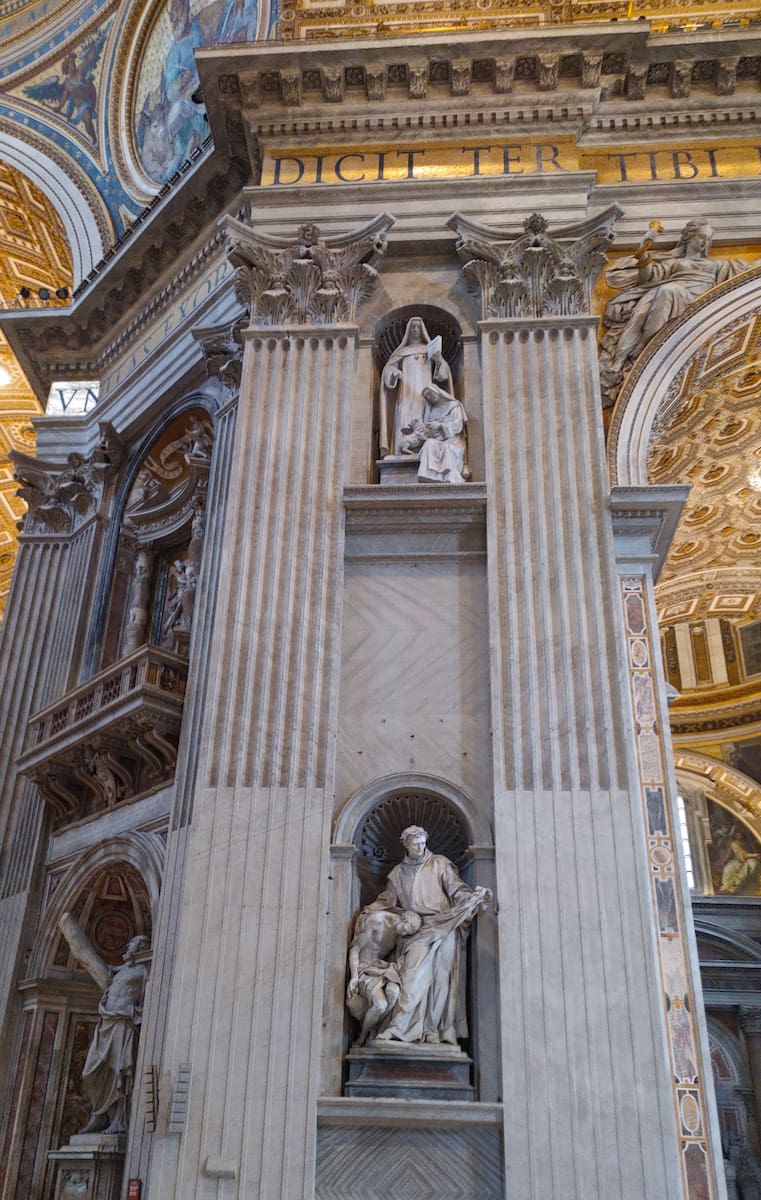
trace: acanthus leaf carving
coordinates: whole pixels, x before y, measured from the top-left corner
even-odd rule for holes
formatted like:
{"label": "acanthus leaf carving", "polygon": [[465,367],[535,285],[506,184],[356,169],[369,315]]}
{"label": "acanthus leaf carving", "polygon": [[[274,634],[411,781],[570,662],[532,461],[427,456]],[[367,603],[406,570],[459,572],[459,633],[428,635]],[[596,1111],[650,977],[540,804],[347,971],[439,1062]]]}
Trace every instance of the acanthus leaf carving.
{"label": "acanthus leaf carving", "polygon": [[209,376],[218,378],[228,392],[236,393],[240,385],[243,351],[242,331],[246,324],[246,317],[240,317],[232,321],[211,327],[197,328],[193,330],[193,336],[200,345],[204,353]]}
{"label": "acanthus leaf carving", "polygon": [[545,218],[536,212],[525,221],[523,235],[511,239],[492,229],[472,222],[455,213],[448,223],[458,234],[457,251],[463,263],[463,273],[471,290],[481,292],[482,319],[500,319],[574,316],[590,313],[593,287],[606,261],[606,251],[613,239],[612,228],[621,211],[616,204],[589,221],[549,232]]}
{"label": "acanthus leaf carving", "polygon": [[22,528],[25,533],[53,532],[70,534],[87,517],[98,508],[105,485],[121,460],[121,443],[109,422],[99,422],[100,438],[95,450],[87,457],[77,452],[69,453],[64,467],[15,451],[9,452],[18,486],[17,493],[29,507]]}
{"label": "acanthus leaf carving", "polygon": [[355,322],[360,304],[367,298],[378,277],[376,265],[386,251],[388,231],[395,219],[382,213],[375,220],[347,234],[324,237],[315,224],[300,225],[294,240],[256,233],[251,227],[230,216],[224,218],[222,224],[228,256],[237,269],[236,292],[238,299],[249,307],[252,326],[312,325],[321,326]]}

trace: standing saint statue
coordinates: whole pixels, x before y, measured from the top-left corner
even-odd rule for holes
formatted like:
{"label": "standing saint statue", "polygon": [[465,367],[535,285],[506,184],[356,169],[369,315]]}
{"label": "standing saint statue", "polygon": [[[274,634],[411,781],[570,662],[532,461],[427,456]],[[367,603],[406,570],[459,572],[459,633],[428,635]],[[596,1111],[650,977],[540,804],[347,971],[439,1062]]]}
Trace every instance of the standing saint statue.
{"label": "standing saint statue", "polygon": [[[358,916],[350,954],[349,1002],[362,977],[362,940],[367,941],[366,960],[384,984],[365,985],[369,1006],[373,1001],[370,986],[383,987],[383,996],[375,1002],[374,1031],[365,1011],[361,1035],[362,1042],[374,1033],[375,1041],[457,1045],[458,1037],[467,1036],[465,1013],[461,1011],[459,978],[462,952],[473,917],[493,899],[489,889],[466,885],[449,859],[431,852],[427,846],[427,832],[419,826],[410,826],[400,835],[406,858],[391,870],[384,891]],[[384,914],[376,934],[372,929],[372,914]],[[415,913],[421,921],[418,927],[413,918]]]}
{"label": "standing saint statue", "polygon": [[403,429],[414,429],[413,422],[422,422],[425,408],[424,389],[432,383],[437,383],[448,393],[453,393],[453,383],[450,368],[442,354],[441,337],[432,340],[421,317],[413,316],[408,322],[401,342],[391,354],[382,373],[380,395],[380,457],[402,454]]}
{"label": "standing saint statue", "polygon": [[98,1019],[83,1069],[82,1084],[91,1108],[91,1114],[81,1133],[104,1132],[110,1134],[122,1134],[127,1132],[139,1033],[147,975],[146,967],[136,962],[137,955],[149,947],[149,939],[143,935],[132,938],[126,946],[121,967],[110,967],[101,959],[74,918],[68,913],[61,918],[59,926],[70,945],[73,953],[100,987],[105,987],[98,1006]]}

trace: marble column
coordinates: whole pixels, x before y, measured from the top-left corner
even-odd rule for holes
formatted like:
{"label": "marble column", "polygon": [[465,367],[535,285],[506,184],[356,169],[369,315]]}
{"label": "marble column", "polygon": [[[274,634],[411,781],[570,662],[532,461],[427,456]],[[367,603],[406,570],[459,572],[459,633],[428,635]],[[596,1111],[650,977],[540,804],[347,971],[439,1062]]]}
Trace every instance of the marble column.
{"label": "marble column", "polygon": [[386,217],[348,237],[323,239],[314,225],[301,227],[293,240],[262,238],[231,218],[226,225],[230,253],[251,302],[251,327],[247,330],[221,562],[222,589],[218,597],[183,899],[177,964],[171,989],[164,1068],[174,1080],[189,1064],[187,1115],[172,1123],[177,1132],[155,1141],[146,1190],[157,1195],[240,1197],[249,1200],[304,1200],[313,1194],[327,888],[332,804],[343,558],[343,488],[350,433],[351,397],[357,346],[356,307],[376,278],[374,265],[385,248]]}
{"label": "marble column", "polygon": [[675,1200],[692,1193],[682,1165],[666,1052],[666,1016],[654,936],[655,917],[648,872],[605,465],[595,321],[589,314],[592,286],[602,266],[615,211],[580,226],[550,233],[539,214],[527,220],[524,235],[512,241],[455,216],[466,280],[480,291],[488,525],[488,565],[493,654],[492,665],[496,877],[499,906],[501,1023],[506,1196],[532,1200],[566,1197]]}

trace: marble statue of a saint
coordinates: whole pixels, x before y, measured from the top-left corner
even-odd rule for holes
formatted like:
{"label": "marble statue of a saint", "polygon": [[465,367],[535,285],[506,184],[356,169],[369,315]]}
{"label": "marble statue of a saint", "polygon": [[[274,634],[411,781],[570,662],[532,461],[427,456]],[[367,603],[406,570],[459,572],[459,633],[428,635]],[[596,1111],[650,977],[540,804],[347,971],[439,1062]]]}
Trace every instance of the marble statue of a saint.
{"label": "marble statue of a saint", "polygon": [[[395,928],[396,943],[392,960],[399,996],[386,990],[386,1006],[374,1036],[377,1042],[396,1040],[406,1043],[444,1044],[457,1045],[457,1039],[467,1035],[465,1016],[461,1010],[459,978],[462,952],[473,917],[491,901],[491,892],[482,886],[473,889],[462,880],[453,864],[445,856],[432,853],[427,846],[427,832],[419,826],[410,826],[400,835],[405,851],[405,859],[391,870],[385,888],[366,911],[397,914],[402,920]],[[410,912],[420,917],[420,927],[408,933]],[[386,957],[381,950],[378,956],[382,960]]]}
{"label": "marble statue of a saint", "polygon": [[194,564],[190,561],[176,560],[173,565],[174,581],[174,591],[167,605],[167,611],[163,624],[163,632],[166,636],[173,630],[188,632],[191,627],[197,580]]}
{"label": "marble statue of a saint", "polygon": [[747,269],[747,263],[738,259],[708,258],[715,232],[707,221],[693,220],[685,225],[675,247],[666,253],[651,253],[653,238],[648,236],[634,255],[618,261],[606,271],[606,281],[611,288],[624,289],[607,304],[603,318],[604,333],[600,359],[604,391],[616,390],[623,373],[656,334],[671,320],[681,315],[691,303],[710,289]]}
{"label": "marble statue of a saint", "polygon": [[437,383],[449,393],[453,393],[453,383],[450,368],[442,354],[440,337],[431,339],[422,318],[414,315],[408,322],[401,342],[389,357],[382,374],[380,394],[380,458],[402,453],[403,428],[413,428],[413,422],[422,422],[425,406],[423,390],[432,383]]}
{"label": "marble statue of a saint", "polygon": [[400,449],[402,454],[419,454],[418,480],[428,482],[463,483],[471,476],[466,461],[466,441],[467,417],[463,405],[452,395],[436,384],[432,384],[422,389],[425,403],[422,420],[413,422],[411,426],[404,429]]}
{"label": "marble statue of a saint", "polygon": [[91,1114],[81,1133],[104,1132],[110,1134],[122,1134],[127,1132],[137,1050],[147,976],[146,967],[136,962],[136,956],[149,946],[149,939],[142,935],[132,938],[126,947],[122,964],[118,968],[109,966],[102,961],[71,914],[65,914],[59,925],[74,954],[101,987],[107,981],[98,1006],[98,1019],[83,1068],[82,1085],[91,1107]]}

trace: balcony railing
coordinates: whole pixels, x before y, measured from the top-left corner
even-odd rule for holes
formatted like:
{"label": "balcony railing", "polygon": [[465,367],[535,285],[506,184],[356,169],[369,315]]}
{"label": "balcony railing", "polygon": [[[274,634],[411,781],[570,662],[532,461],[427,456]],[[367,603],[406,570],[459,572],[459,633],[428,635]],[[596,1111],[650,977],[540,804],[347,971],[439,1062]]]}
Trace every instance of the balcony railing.
{"label": "balcony railing", "polygon": [[19,764],[22,771],[37,783],[46,801],[54,808],[56,825],[67,824],[131,799],[168,782],[174,774],[187,675],[187,660],[173,653],[147,644],[114,664],[31,717],[27,745]]}

